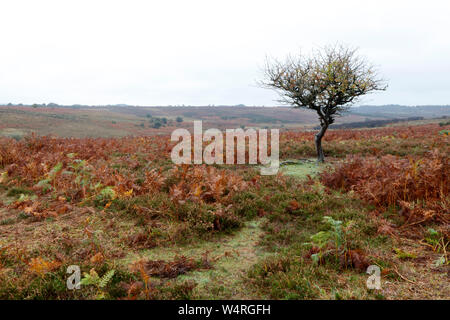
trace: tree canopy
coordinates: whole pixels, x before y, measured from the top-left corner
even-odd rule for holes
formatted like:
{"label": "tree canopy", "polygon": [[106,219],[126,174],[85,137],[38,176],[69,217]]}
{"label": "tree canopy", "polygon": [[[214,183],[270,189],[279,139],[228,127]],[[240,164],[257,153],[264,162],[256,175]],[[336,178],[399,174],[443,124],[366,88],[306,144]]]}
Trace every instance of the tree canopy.
{"label": "tree canopy", "polygon": [[374,91],[385,90],[387,87],[384,81],[378,77],[375,68],[363,58],[357,55],[357,51],[341,45],[335,45],[316,50],[310,55],[288,56],[285,61],[267,60],[264,72],[266,78],[260,84],[264,87],[274,89],[280,93],[281,103],[313,110],[317,112],[322,129],[316,136],[316,145],[318,153],[318,160],[323,161],[323,152],[321,146],[321,139],[328,127],[334,122],[336,118],[361,96]]}

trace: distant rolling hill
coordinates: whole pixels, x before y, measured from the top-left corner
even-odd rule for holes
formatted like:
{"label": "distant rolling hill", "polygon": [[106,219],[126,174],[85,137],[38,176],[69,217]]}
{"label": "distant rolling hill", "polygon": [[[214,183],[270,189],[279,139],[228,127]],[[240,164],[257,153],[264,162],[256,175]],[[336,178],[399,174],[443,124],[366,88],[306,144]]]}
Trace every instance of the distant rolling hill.
{"label": "distant rolling hill", "polygon": [[[179,127],[192,128],[192,120],[202,120],[204,128],[212,127],[221,129],[243,127],[277,128],[290,129],[313,129],[318,123],[317,116],[314,111],[284,107],[213,106],[153,107],[142,107],[123,105],[95,106],[61,106],[56,104],[27,106],[21,105],[0,105],[0,135],[20,138],[33,132],[40,135],[55,135],[63,137],[111,137],[135,135],[170,134],[174,129]],[[336,121],[336,128],[343,124],[359,123],[360,128],[366,122],[390,119],[402,119],[414,117],[421,117],[425,119],[450,116],[450,106],[426,106],[412,107],[394,105],[390,106],[364,106],[352,108]]]}

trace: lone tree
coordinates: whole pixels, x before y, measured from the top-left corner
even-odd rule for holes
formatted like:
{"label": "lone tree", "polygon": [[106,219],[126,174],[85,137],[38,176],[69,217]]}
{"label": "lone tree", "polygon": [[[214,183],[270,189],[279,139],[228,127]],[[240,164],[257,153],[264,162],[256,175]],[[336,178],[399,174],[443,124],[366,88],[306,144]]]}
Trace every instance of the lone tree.
{"label": "lone tree", "polygon": [[298,108],[305,108],[317,111],[321,128],[315,136],[315,140],[318,162],[324,162],[324,155],[321,142],[326,131],[336,118],[361,96],[377,90],[385,90],[387,86],[384,81],[378,78],[373,66],[368,64],[366,60],[357,55],[355,50],[340,45],[327,47],[315,51],[312,56],[300,55],[296,57],[289,56],[283,63],[277,60],[267,60],[265,70],[265,80],[259,84],[264,87],[274,89],[279,92],[282,98],[280,102]]}

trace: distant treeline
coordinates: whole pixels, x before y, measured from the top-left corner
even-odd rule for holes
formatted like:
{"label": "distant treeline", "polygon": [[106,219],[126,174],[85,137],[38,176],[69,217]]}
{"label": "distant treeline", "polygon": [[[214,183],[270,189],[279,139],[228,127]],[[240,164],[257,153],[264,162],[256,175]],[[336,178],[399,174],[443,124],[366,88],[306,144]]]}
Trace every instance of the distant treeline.
{"label": "distant treeline", "polygon": [[353,114],[371,116],[369,117],[387,118],[385,119],[394,118],[402,118],[411,117],[422,116],[426,118],[434,118],[439,117],[446,116],[450,115],[450,105],[433,105],[413,106],[391,105],[383,105],[381,106],[365,106],[353,107],[349,109],[349,112]]}
{"label": "distant treeline", "polygon": [[[369,120],[358,122],[345,123],[339,124],[333,124],[329,127],[332,129],[348,129],[363,128],[367,128],[382,127],[389,124],[403,122],[420,120],[424,120],[424,117],[410,117],[408,118],[397,119],[379,120]],[[313,129],[320,129],[320,126],[318,126]]]}

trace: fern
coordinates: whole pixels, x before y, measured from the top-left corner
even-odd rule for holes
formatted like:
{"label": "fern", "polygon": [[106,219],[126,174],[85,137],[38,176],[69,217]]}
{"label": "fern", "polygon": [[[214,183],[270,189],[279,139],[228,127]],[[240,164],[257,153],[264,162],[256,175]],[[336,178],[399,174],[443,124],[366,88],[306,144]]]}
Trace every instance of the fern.
{"label": "fern", "polygon": [[[354,222],[351,220],[344,224],[339,220],[335,220],[329,216],[323,216],[323,222],[329,226],[331,230],[325,231],[321,231],[315,234],[310,237],[312,243],[305,243],[308,245],[312,244],[319,248],[319,252],[311,255],[312,260],[316,263],[320,262],[323,256],[326,252],[335,251],[337,259],[339,253],[346,252],[348,249],[347,241],[348,233],[349,229],[353,226]],[[330,241],[334,241],[334,245],[335,249],[326,251],[326,248]]]}
{"label": "fern", "polygon": [[107,187],[101,190],[100,195],[101,198],[105,200],[114,200],[117,196],[115,190],[110,186]]}
{"label": "fern", "polygon": [[107,272],[107,273],[103,275],[101,279],[99,281],[98,287],[103,289],[104,288],[106,287],[109,282],[110,282],[113,277],[115,273],[115,271],[114,269]]}
{"label": "fern", "polygon": [[83,285],[93,285],[98,286],[98,284],[100,280],[98,273],[94,270],[96,269],[92,269],[91,268],[90,273],[84,273],[84,276],[80,283]]}
{"label": "fern", "polygon": [[312,242],[318,246],[320,248],[322,248],[327,244],[331,237],[332,236],[330,232],[322,231],[319,232],[311,236],[311,238]]}
{"label": "fern", "polygon": [[96,287],[98,291],[96,298],[99,299],[103,299],[106,297],[106,293],[104,290],[113,277],[115,273],[114,269],[107,272],[101,277],[99,277],[98,273],[94,270],[96,269],[91,269],[89,273],[84,273],[84,277],[81,280],[81,285],[92,285]]}
{"label": "fern", "polygon": [[62,168],[64,163],[60,162],[56,164],[48,174],[49,179],[52,180],[54,179],[56,175]]}
{"label": "fern", "polygon": [[46,192],[54,188],[53,187],[51,184],[50,185],[51,180],[47,178],[47,179],[40,180],[36,185],[36,187],[41,188],[42,188],[43,191]]}

